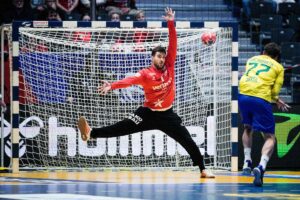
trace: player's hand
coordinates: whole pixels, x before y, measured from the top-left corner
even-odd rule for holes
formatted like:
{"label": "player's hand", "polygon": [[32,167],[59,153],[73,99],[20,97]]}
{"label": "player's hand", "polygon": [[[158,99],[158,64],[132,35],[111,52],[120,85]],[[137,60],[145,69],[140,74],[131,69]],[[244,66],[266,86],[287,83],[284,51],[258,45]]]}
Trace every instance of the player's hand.
{"label": "player's hand", "polygon": [[98,91],[100,95],[106,95],[107,94],[110,89],[111,91],[111,84],[107,81],[103,80],[100,82],[104,83],[99,87],[98,86]]}
{"label": "player's hand", "polygon": [[288,111],[289,108],[292,108],[282,100],[280,99],[279,98],[276,102],[278,109],[282,110],[283,111]]}
{"label": "player's hand", "polygon": [[165,13],[167,13],[163,16],[162,17],[167,21],[173,21],[175,17],[175,11],[172,11],[172,9],[168,7],[165,9]]}

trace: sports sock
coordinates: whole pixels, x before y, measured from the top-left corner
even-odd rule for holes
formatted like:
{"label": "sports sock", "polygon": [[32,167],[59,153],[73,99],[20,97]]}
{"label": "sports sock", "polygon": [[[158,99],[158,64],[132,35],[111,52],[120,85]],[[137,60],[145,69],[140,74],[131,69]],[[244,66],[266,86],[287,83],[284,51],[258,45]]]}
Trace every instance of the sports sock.
{"label": "sports sock", "polygon": [[262,155],[261,158],[259,165],[261,165],[264,171],[265,171],[266,167],[267,164],[269,160],[269,156],[266,155]]}
{"label": "sports sock", "polygon": [[251,148],[244,148],[244,162],[246,162],[248,160],[252,161],[251,156]]}

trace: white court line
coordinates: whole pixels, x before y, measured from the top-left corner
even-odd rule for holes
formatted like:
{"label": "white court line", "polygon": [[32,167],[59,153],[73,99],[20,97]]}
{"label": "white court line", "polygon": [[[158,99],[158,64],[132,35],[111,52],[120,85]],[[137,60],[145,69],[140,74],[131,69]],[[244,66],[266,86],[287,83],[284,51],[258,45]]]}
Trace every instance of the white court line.
{"label": "white court line", "polygon": [[57,194],[13,194],[0,195],[0,198],[12,199],[25,200],[79,200],[77,199],[84,200],[144,200],[142,199],[130,198],[114,197],[98,196],[88,195],[68,194],[64,193],[61,193]]}

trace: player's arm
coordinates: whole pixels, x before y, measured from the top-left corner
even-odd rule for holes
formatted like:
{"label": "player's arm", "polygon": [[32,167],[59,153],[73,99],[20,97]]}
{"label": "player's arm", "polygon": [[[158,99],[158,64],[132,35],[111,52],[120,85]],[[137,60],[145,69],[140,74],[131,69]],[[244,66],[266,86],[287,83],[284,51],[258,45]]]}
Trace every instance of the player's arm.
{"label": "player's arm", "polygon": [[279,97],[278,96],[279,93],[281,89],[283,83],[284,77],[284,70],[282,69],[276,79],[272,89],[271,94],[272,100],[277,101]]}
{"label": "player's arm", "polygon": [[173,10],[171,8],[167,8],[165,9],[166,15],[162,17],[167,21],[168,28],[169,32],[169,41],[168,50],[167,54],[166,59],[167,66],[174,66],[176,58],[177,48],[177,36],[174,22],[175,16],[175,11],[171,11]]}
{"label": "player's arm", "polygon": [[111,90],[125,88],[129,87],[133,85],[143,85],[143,80],[144,80],[140,72],[139,72],[134,75],[135,76],[130,76],[118,81],[111,83],[110,83],[107,81],[102,81],[103,83],[99,88],[98,86],[98,91],[100,95],[105,95]]}
{"label": "player's arm", "polygon": [[278,108],[279,109],[283,111],[289,111],[287,110],[291,107],[289,105],[284,102],[284,101],[280,99],[278,95],[282,86],[284,78],[284,70],[282,70],[275,81],[274,85],[272,89],[272,101],[273,99],[276,103]]}

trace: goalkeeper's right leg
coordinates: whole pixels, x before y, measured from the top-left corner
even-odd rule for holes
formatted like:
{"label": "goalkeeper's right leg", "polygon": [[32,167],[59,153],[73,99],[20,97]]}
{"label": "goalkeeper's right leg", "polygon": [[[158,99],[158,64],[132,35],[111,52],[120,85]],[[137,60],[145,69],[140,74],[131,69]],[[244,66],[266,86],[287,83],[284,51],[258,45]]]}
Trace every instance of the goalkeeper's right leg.
{"label": "goalkeeper's right leg", "polygon": [[122,136],[127,135],[138,132],[155,129],[157,128],[155,126],[151,126],[152,124],[151,122],[150,124],[148,119],[152,119],[151,116],[152,111],[148,108],[143,107],[139,107],[134,113],[135,114],[131,114],[126,118],[112,125],[99,128],[90,128],[85,118],[86,117],[80,117],[78,121],[78,127],[80,131],[82,140],[85,141],[89,140],[91,138],[106,138]]}
{"label": "goalkeeper's right leg", "polygon": [[85,117],[81,116],[78,121],[78,127],[80,131],[82,140],[85,141],[89,140],[90,139],[90,135],[91,129],[86,120]]}

